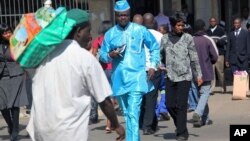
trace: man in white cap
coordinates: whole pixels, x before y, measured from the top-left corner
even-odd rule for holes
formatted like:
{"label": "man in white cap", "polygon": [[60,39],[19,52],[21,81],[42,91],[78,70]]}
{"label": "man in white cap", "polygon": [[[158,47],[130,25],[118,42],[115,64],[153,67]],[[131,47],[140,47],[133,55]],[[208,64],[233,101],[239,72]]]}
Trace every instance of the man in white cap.
{"label": "man in white cap", "polygon": [[[156,41],[153,35],[143,26],[130,22],[130,7],[126,0],[121,0],[116,2],[114,10],[115,10],[115,13],[117,24],[108,31],[106,32],[100,53],[100,59],[105,63],[112,62],[113,69],[112,80],[112,84],[113,96],[116,96],[123,111],[125,119],[126,125],[126,141],[140,141],[139,127],[139,123],[140,109],[143,95],[152,90],[153,90],[153,85],[150,79],[152,79],[154,75],[154,72],[160,59],[160,54],[159,45]],[[150,56],[150,64],[147,75],[145,70],[146,66],[146,58],[144,44],[149,48]]]}

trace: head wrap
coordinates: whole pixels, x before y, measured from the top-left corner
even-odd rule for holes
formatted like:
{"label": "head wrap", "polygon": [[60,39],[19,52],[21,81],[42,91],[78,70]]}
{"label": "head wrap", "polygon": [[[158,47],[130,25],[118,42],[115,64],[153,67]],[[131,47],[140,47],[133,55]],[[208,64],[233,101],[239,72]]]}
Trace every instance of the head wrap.
{"label": "head wrap", "polygon": [[72,9],[68,11],[67,14],[67,18],[69,18],[76,21],[76,25],[89,21],[89,15],[86,11],[79,9]]}
{"label": "head wrap", "polygon": [[123,12],[128,10],[129,8],[130,10],[130,7],[127,1],[125,0],[121,0],[116,2],[114,7],[114,11],[119,12]]}

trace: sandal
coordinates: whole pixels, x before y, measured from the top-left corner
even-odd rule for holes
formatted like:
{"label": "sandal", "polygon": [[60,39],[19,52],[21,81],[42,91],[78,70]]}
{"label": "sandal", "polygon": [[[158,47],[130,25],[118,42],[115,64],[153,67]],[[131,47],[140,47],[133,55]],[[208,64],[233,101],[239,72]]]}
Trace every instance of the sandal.
{"label": "sandal", "polygon": [[105,128],[107,134],[112,132],[112,130],[108,127]]}

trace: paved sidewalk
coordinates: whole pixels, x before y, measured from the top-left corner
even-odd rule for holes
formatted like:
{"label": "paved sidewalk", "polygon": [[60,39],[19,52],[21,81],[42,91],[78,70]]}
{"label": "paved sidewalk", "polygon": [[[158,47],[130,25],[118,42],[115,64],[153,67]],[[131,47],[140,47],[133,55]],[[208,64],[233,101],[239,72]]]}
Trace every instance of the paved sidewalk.
{"label": "paved sidewalk", "polygon": [[[193,128],[190,120],[192,117],[192,113],[188,113],[188,121],[189,119],[188,127],[190,136],[188,141],[229,141],[229,126],[232,124],[250,124],[250,100],[237,100],[235,101],[231,100],[232,96],[230,92],[227,94],[216,94],[210,97],[209,101],[210,111],[210,116],[214,123],[212,125],[206,126],[199,128]],[[159,121],[159,131],[152,135],[141,135],[141,140],[144,141],[176,141],[174,131],[175,129],[172,119],[169,121]],[[101,116],[98,124],[92,125],[90,127],[89,137],[89,141],[115,141],[116,135],[115,133],[107,134],[105,132],[105,125],[106,121],[104,116]],[[20,137],[20,141],[29,141],[31,140],[27,137],[27,133],[24,126],[28,123],[28,118],[21,117],[20,121],[21,125]],[[8,141],[8,137],[6,125],[2,118],[0,118],[0,141]],[[124,126],[123,117],[119,116],[120,121]],[[232,90],[232,87],[229,87],[229,91]]]}

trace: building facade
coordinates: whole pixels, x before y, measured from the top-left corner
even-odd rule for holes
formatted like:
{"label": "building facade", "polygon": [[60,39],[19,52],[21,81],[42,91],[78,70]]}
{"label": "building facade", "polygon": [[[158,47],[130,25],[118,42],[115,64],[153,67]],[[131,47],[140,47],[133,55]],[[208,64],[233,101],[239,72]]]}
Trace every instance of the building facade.
{"label": "building facade", "polygon": [[156,16],[159,12],[163,13],[168,16],[170,16],[174,15],[176,11],[181,11],[183,6],[187,6],[188,10],[188,12],[194,16],[194,20],[197,19],[203,19],[207,24],[208,26],[208,21],[211,16],[215,17],[220,21],[224,21],[226,30],[228,31],[230,30],[232,26],[232,22],[235,17],[241,17],[241,10],[245,7],[246,7],[250,8],[250,0],[153,0],[128,0],[131,6],[132,16],[137,13],[143,14],[146,12],[150,12],[154,14]]}
{"label": "building facade", "polygon": [[[189,13],[193,15],[194,20],[199,18],[204,20],[208,24],[208,19],[212,16],[218,17],[218,20],[225,22],[226,29],[229,31],[232,25],[232,20],[236,17],[241,15],[241,9],[244,7],[250,7],[250,0],[187,0],[128,0],[131,7],[131,18],[136,13],[143,14],[147,12],[151,12],[155,16],[159,14],[159,13],[163,13],[168,16],[172,16],[177,11],[181,11],[184,4],[187,8]],[[87,10],[91,13],[92,33],[94,39],[98,34],[98,30],[99,26],[103,20],[111,20],[115,23],[114,15],[113,6],[116,0],[52,0],[52,7],[56,8],[60,6],[64,6],[68,9],[79,8]],[[0,0],[0,23],[6,23],[14,27],[19,21],[22,14],[35,11],[39,8],[43,6],[44,0]]]}

